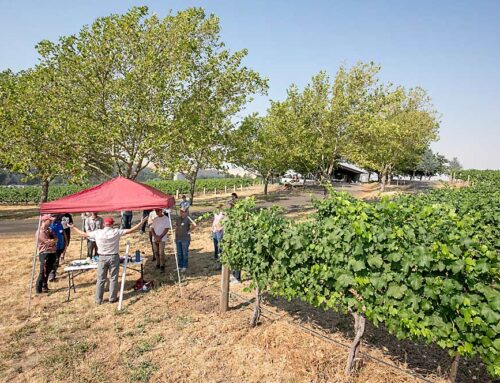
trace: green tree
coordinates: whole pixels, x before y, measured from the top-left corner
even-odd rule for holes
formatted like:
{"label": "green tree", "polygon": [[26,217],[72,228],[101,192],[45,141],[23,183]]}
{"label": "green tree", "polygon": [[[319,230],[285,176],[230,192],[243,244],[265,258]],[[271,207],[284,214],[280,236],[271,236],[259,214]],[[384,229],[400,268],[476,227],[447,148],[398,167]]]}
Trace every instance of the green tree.
{"label": "green tree", "polygon": [[277,149],[280,144],[279,137],[272,128],[271,123],[268,118],[263,117],[253,114],[245,118],[237,129],[231,134],[230,141],[230,149],[228,157],[231,162],[256,175],[263,178],[264,184],[264,194],[267,195],[270,177],[274,174],[279,174],[287,171],[286,162],[286,152]]}
{"label": "green tree", "polygon": [[79,181],[85,176],[86,170],[80,161],[79,145],[75,145],[77,138],[77,131],[68,118],[65,109],[65,101],[59,92],[60,86],[57,68],[50,65],[40,65],[33,69],[15,74],[9,71],[0,74],[0,164],[10,170],[22,174],[28,179],[39,178],[42,187],[41,202],[47,201],[49,184],[57,176],[67,176],[74,181]]}
{"label": "green tree", "polygon": [[419,161],[414,169],[416,173],[422,176],[429,177],[445,172],[445,166],[447,162],[446,158],[438,153],[433,153],[429,147],[424,153],[419,160]]}
{"label": "green tree", "polygon": [[207,18],[200,9],[197,15],[197,25],[206,25],[203,35],[198,36],[197,45],[191,48],[195,51],[193,61],[180,93],[183,97],[172,119],[174,136],[168,145],[172,146],[171,150],[158,153],[156,163],[161,170],[168,173],[179,171],[190,181],[190,199],[192,203],[199,169],[210,168],[222,169],[230,145],[229,138],[233,125],[232,120],[256,92],[264,93],[267,89],[267,81],[256,72],[244,66],[243,61],[247,54],[245,49],[231,53],[220,40],[219,19],[212,15]]}
{"label": "green tree", "polygon": [[330,179],[340,159],[348,159],[354,144],[353,137],[360,124],[359,120],[366,116],[367,99],[370,95],[377,80],[375,76],[380,68],[372,63],[366,64],[360,63],[349,69],[341,66],[332,85],[326,72],[321,72],[313,77],[311,83],[307,85],[302,93],[294,84],[288,89],[287,98],[282,102],[273,102],[268,112],[270,117],[275,123],[283,139],[289,160],[289,167],[302,173],[309,173],[318,174],[321,179],[326,180]]}
{"label": "green tree", "polygon": [[393,89],[389,86],[380,86],[370,97],[365,115],[359,120],[359,127],[351,138],[358,144],[351,147],[351,157],[360,165],[370,169],[374,169],[378,173],[382,192],[384,189],[387,181],[394,170],[408,167],[409,164],[416,163],[425,151],[431,141],[437,139],[437,132],[439,127],[437,115],[432,106],[429,98],[424,90],[420,88],[411,89],[407,91],[401,87]]}
{"label": "green tree", "polygon": [[158,157],[176,149],[170,144],[175,136],[173,120],[185,95],[183,88],[196,61],[205,37],[214,27],[214,19],[205,19],[202,9],[192,8],[161,19],[155,15],[148,15],[148,7],[135,7],[123,15],[112,15],[98,19],[89,26],[84,26],[77,35],[61,38],[58,43],[42,42],[42,61],[55,61],[61,70],[66,97],[70,100],[70,110],[80,128],[81,141],[88,144],[89,157],[101,159],[94,166],[95,170],[100,171],[111,165],[118,173],[128,178],[135,179],[139,173]]}
{"label": "green tree", "polygon": [[448,171],[450,175],[454,178],[454,174],[462,169],[462,166],[459,161],[457,157],[452,157],[454,158],[450,161],[449,162],[448,167]]}

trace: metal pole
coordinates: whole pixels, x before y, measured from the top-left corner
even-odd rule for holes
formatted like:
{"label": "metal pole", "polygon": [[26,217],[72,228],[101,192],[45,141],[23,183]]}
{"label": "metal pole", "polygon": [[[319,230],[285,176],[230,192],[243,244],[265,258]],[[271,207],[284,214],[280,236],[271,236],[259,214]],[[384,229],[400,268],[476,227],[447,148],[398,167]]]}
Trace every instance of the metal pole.
{"label": "metal pole", "polygon": [[[80,236],[80,259],[82,259],[83,245],[83,238],[84,237]],[[85,222],[87,217],[85,215],[82,220],[82,231],[85,231]]]}
{"label": "metal pole", "polygon": [[124,260],[122,276],[119,300],[118,310],[120,311],[122,308],[123,298],[123,294],[125,285],[126,275],[126,271],[128,262],[128,258],[130,246],[130,241],[127,241],[126,249],[125,254],[125,260]]}
{"label": "metal pole", "polygon": [[171,214],[168,215],[169,219],[170,225],[172,232],[172,236],[171,234],[173,247],[174,248],[174,252],[176,263],[177,272],[178,276],[178,282],[180,291],[180,295],[182,299],[182,289],[180,273],[178,259],[177,246],[176,248],[174,237],[173,227],[171,219]]}
{"label": "metal pole", "polygon": [[36,238],[34,251],[32,265],[32,270],[30,283],[29,287],[29,291],[28,312],[29,315],[31,308],[32,288],[33,281],[34,277],[34,273],[36,264],[36,258],[38,254],[37,248],[38,250],[39,236],[39,232],[41,221],[41,216],[40,214],[36,233]]}

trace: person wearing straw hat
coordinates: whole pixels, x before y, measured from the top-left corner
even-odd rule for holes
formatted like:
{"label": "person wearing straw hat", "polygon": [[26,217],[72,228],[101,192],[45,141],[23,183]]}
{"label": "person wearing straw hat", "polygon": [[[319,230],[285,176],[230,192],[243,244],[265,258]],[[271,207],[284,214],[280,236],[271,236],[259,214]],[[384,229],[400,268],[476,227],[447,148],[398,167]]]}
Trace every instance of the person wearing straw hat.
{"label": "person wearing straw hat", "polygon": [[119,241],[122,236],[129,234],[139,229],[146,219],[145,217],[137,224],[131,228],[127,229],[119,229],[113,228],[114,221],[112,217],[108,217],[103,219],[104,228],[87,233],[80,230],[72,224],[68,225],[82,236],[87,238],[94,239],[99,250],[99,257],[97,273],[96,292],[96,304],[102,304],[103,300],[105,282],[109,271],[110,277],[109,289],[110,293],[109,302],[114,303],[118,301],[118,280],[120,260],[119,253]]}

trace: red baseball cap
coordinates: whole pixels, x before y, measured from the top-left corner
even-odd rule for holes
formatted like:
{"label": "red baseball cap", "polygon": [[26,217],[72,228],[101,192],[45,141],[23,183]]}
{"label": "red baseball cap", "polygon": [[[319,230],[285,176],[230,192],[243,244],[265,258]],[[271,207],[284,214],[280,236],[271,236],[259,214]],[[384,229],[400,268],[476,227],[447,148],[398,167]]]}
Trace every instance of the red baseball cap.
{"label": "red baseball cap", "polygon": [[104,224],[109,226],[114,224],[114,219],[110,217],[106,217],[108,218],[104,218],[103,223],[104,221]]}

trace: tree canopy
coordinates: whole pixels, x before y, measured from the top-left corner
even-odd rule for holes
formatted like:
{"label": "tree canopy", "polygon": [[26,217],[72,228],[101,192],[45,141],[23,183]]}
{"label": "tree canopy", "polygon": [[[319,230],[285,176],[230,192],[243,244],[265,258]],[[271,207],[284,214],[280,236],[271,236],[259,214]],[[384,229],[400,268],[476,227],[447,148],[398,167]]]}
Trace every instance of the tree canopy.
{"label": "tree canopy", "polygon": [[37,46],[41,61],[36,67],[19,73],[3,72],[0,76],[0,115],[2,146],[0,164],[7,169],[41,179],[46,185],[57,176],[66,176],[77,181],[98,174],[109,176],[119,174],[132,179],[151,164],[162,174],[183,173],[191,183],[192,199],[199,169],[208,168],[222,169],[228,161],[262,177],[266,184],[270,176],[292,169],[304,174],[311,174],[323,181],[329,181],[340,161],[349,161],[378,173],[384,182],[393,172],[420,171],[426,175],[434,173],[443,166],[443,159],[428,152],[429,143],[438,138],[439,118],[425,90],[418,88],[408,89],[381,82],[378,76],[381,67],[372,63],[359,63],[350,68],[341,65],[333,80],[322,70],[302,90],[292,83],[284,100],[271,100],[266,115],[241,117],[241,113],[254,94],[266,94],[268,81],[243,63],[248,50],[229,51],[221,40],[219,20],[215,15],[208,15],[200,8],[190,8],[162,18],[150,13],[146,7],[134,7],[124,14],[114,14],[99,18],[74,35],[61,37],[57,42],[42,41]]}

